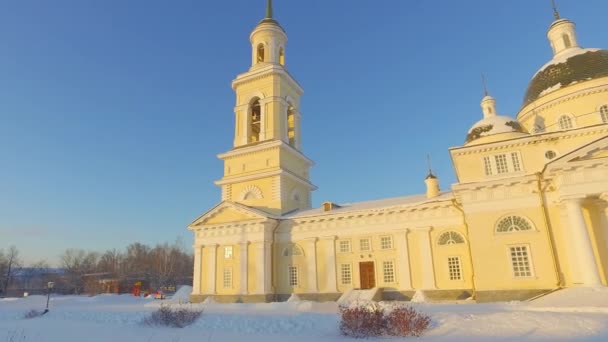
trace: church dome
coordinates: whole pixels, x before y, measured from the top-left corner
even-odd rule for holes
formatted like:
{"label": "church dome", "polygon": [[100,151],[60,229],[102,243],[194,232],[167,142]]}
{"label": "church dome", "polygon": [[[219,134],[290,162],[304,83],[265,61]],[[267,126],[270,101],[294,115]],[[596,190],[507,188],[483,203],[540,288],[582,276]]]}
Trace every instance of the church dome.
{"label": "church dome", "polygon": [[493,136],[500,134],[500,139],[506,139],[529,135],[529,133],[514,119],[507,116],[495,115],[486,117],[474,124],[468,132],[465,142],[465,144],[469,144],[473,142],[480,143],[493,141],[495,139],[481,139],[483,138]]}
{"label": "church dome", "polygon": [[553,91],[578,83],[603,77],[608,76],[608,50],[593,49],[573,48],[568,51],[558,55],[545,65],[535,74],[530,83],[526,92],[523,105],[525,106],[539,98]]}

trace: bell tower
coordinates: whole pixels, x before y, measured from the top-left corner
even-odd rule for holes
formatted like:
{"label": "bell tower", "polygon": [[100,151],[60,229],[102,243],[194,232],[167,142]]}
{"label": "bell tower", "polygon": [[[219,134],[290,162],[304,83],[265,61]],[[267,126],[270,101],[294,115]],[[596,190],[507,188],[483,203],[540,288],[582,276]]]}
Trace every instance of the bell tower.
{"label": "bell tower", "polygon": [[267,0],[266,15],[255,28],[249,37],[252,49],[251,66],[248,71],[237,76],[232,83],[232,87],[236,94],[234,144],[231,150],[218,156],[224,163],[224,177],[215,183],[222,188],[222,200],[236,202],[262,210],[270,214],[279,215],[299,209],[306,209],[311,207],[311,192],[317,188],[309,182],[309,169],[314,163],[303,154],[300,130],[300,98],[303,93],[303,89],[286,69],[286,52],[287,34],[273,16],[272,0]]}

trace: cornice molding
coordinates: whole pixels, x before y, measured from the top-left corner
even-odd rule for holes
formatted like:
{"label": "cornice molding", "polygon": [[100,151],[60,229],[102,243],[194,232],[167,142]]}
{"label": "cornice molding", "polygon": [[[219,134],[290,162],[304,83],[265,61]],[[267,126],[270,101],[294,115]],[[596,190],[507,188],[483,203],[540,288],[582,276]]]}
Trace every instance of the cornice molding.
{"label": "cornice molding", "polygon": [[452,147],[449,149],[453,154],[455,156],[459,156],[511,149],[517,147],[544,143],[552,141],[576,138],[583,136],[608,134],[608,126],[604,124],[580,128],[572,130],[556,132],[551,132],[512,139],[477,145],[471,146]]}
{"label": "cornice molding", "polygon": [[[542,101],[544,96],[531,103],[526,106],[517,114],[516,119],[519,121],[527,120],[529,115],[540,114],[553,108],[563,103],[569,102],[585,96],[603,92],[608,92],[608,84],[604,84],[589,88],[583,89],[566,94],[552,100],[546,100],[539,104],[538,103]],[[562,88],[565,90],[569,88]],[[562,89],[555,91],[557,92]]]}
{"label": "cornice molding", "polygon": [[267,140],[254,145],[248,146],[241,146],[224,153],[218,154],[217,157],[222,160],[227,160],[239,157],[251,155],[259,153],[278,148],[295,154],[299,158],[301,159],[311,167],[315,165],[315,162],[304,155],[303,153],[286,143],[282,140]]}

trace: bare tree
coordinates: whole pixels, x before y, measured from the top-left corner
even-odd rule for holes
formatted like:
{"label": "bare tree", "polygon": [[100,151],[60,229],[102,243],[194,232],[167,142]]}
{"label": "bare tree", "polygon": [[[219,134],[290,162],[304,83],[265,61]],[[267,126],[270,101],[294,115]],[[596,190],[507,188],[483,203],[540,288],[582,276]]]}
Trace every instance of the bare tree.
{"label": "bare tree", "polygon": [[5,271],[3,272],[4,276],[4,292],[5,294],[12,279],[15,268],[20,265],[19,254],[19,250],[13,245],[9,247],[9,248],[6,254],[3,258],[4,262],[4,267]]}
{"label": "bare tree", "polygon": [[70,285],[75,293],[81,293],[84,287],[84,283],[83,276],[88,273],[96,272],[99,255],[95,252],[89,252],[79,249],[67,249],[61,257],[62,265],[65,271],[69,287]]}

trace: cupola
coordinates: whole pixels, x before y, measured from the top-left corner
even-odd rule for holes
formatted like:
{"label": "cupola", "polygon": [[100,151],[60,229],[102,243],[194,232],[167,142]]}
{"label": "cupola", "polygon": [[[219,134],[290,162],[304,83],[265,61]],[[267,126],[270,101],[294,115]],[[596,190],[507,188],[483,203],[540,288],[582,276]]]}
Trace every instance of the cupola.
{"label": "cupola", "polygon": [[440,192],[439,181],[437,177],[433,174],[431,170],[429,170],[429,174],[427,176],[425,180],[426,188],[426,197],[429,198],[434,198],[439,196]]}
{"label": "cupola", "polygon": [[261,20],[253,31],[250,36],[250,40],[252,47],[252,68],[269,64],[276,64],[285,65],[285,49],[287,41],[287,36],[284,30],[277,21],[273,18],[273,11],[272,0],[267,0],[266,13],[265,18]]}
{"label": "cupola", "polygon": [[496,100],[486,92],[486,94],[480,103],[483,114],[483,119],[474,124],[468,132],[465,142],[465,145],[484,143],[513,138],[522,136],[529,135],[527,131],[513,118],[506,116],[498,115],[496,108]]}

